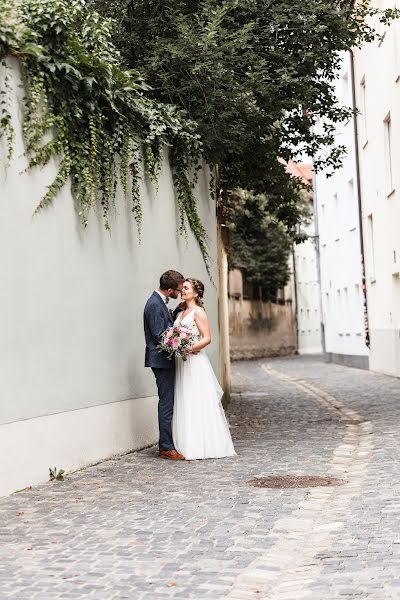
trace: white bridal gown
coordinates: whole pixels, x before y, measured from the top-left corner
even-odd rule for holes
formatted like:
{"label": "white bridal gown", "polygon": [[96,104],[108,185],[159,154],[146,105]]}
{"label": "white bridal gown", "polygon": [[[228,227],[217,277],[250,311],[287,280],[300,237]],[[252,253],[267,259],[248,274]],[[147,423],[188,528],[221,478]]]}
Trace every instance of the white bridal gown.
{"label": "white bridal gown", "polygon": [[[223,393],[209,360],[204,351],[201,351],[197,354],[190,354],[184,362],[180,357],[176,357],[175,364],[176,374],[174,408],[172,425],[173,439],[176,450],[182,454],[187,460],[228,457],[236,454],[233,445],[229,428],[221,402]],[[200,334],[194,319],[196,309],[193,309],[184,319],[180,320],[182,313],[178,315],[174,325],[178,324],[190,327],[195,335],[200,339]]]}

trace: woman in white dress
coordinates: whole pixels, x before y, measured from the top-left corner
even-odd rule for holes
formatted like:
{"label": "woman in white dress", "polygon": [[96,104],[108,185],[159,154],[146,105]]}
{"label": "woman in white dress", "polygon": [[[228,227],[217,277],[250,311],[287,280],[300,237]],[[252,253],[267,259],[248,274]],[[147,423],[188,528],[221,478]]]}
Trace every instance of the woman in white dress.
{"label": "woman in white dress", "polygon": [[185,361],[176,356],[175,364],[176,374],[174,408],[172,426],[173,439],[176,450],[182,454],[186,460],[229,457],[236,454],[233,445],[228,425],[221,402],[223,393],[204,349],[211,341],[209,322],[203,306],[204,285],[198,280],[190,277],[184,282],[181,294],[186,309],[178,315],[174,325],[182,325],[191,329],[195,337],[195,342]]}

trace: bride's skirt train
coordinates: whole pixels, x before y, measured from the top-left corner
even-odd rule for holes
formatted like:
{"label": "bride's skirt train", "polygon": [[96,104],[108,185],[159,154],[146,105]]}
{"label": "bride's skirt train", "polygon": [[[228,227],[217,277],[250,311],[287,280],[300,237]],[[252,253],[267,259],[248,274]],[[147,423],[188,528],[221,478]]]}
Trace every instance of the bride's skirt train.
{"label": "bride's skirt train", "polygon": [[236,454],[233,446],[228,423],[221,402],[223,391],[217,379],[207,356],[203,351],[196,355],[189,355],[186,361],[176,358],[176,373],[174,411],[172,424],[173,438],[175,447],[187,460],[228,457]]}

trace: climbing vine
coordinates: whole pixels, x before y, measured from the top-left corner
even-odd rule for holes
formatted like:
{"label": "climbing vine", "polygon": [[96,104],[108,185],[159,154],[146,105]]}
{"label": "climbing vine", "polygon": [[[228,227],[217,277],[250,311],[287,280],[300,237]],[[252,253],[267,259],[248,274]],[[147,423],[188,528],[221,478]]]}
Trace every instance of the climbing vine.
{"label": "climbing vine", "polygon": [[87,7],[84,0],[0,0],[0,58],[2,69],[0,105],[0,135],[6,136],[9,159],[11,155],[14,135],[9,105],[10,91],[7,57],[12,54],[21,61],[25,89],[23,130],[30,168],[44,165],[56,157],[59,166],[57,174],[37,206],[36,212],[50,204],[69,180],[81,219],[86,226],[91,208],[101,204],[105,227],[109,230],[109,211],[115,199],[118,180],[126,196],[130,197],[132,212],[140,233],[142,218],[139,188],[142,171],[156,184],[160,172],[164,146],[168,146],[180,218],[180,232],[187,235],[187,223],[198,242],[206,264],[209,269],[206,231],[199,216],[193,191],[202,151],[201,142],[194,123],[174,107],[149,98],[146,93],[149,89],[138,71],[123,69],[119,53],[112,41],[112,22]]}

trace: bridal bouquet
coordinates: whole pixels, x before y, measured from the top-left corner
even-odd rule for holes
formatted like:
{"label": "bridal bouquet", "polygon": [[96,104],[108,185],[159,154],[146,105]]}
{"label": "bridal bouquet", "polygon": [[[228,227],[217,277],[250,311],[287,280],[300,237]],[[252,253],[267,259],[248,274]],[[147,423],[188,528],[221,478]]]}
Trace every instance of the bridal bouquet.
{"label": "bridal bouquet", "polygon": [[190,329],[187,327],[177,325],[167,329],[162,335],[161,341],[157,348],[161,351],[167,351],[169,360],[175,355],[180,356],[184,361],[187,360],[187,355],[192,346],[194,341],[194,337]]}

